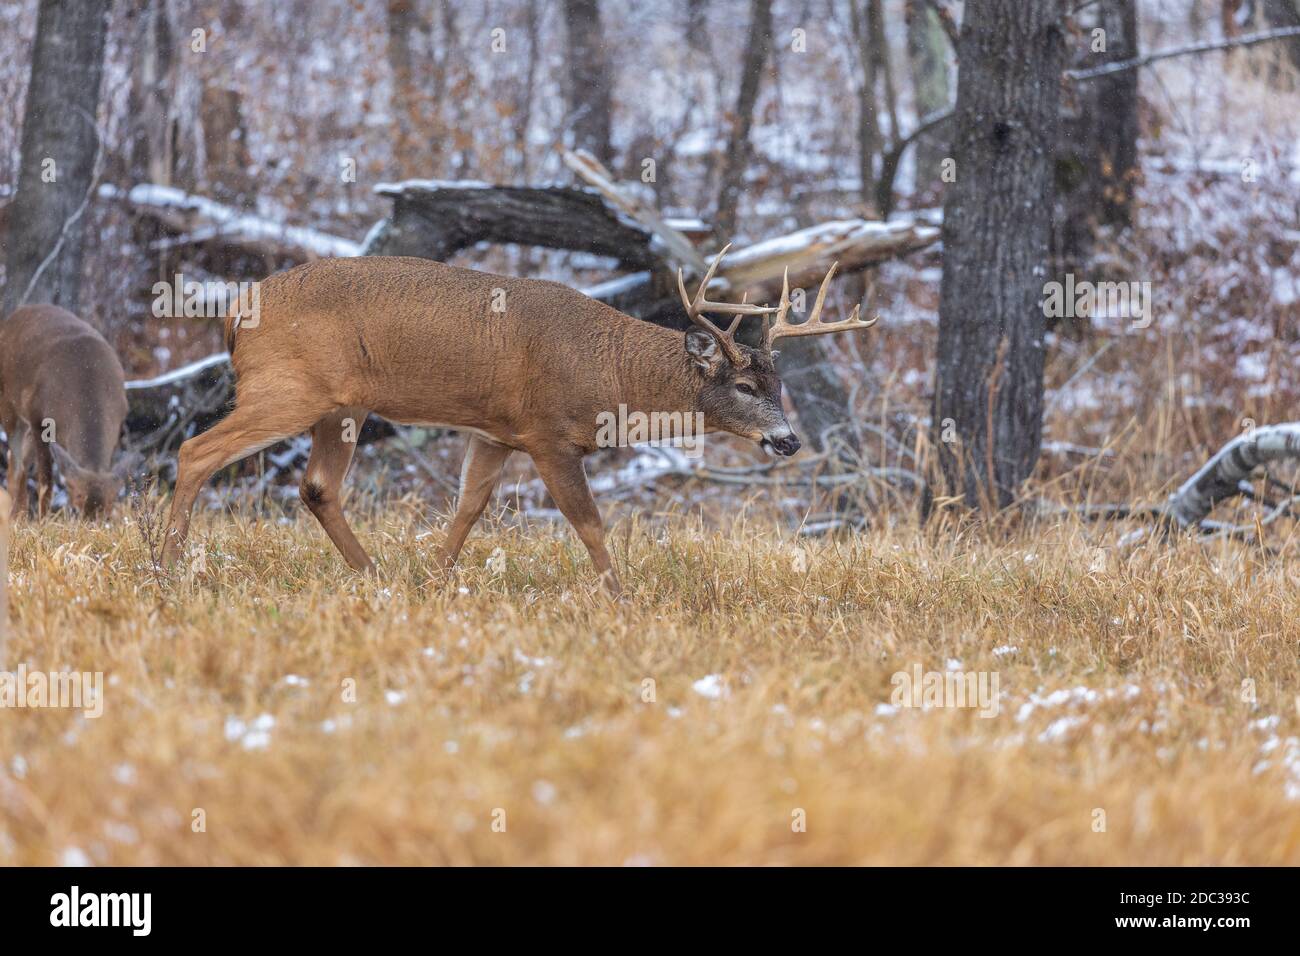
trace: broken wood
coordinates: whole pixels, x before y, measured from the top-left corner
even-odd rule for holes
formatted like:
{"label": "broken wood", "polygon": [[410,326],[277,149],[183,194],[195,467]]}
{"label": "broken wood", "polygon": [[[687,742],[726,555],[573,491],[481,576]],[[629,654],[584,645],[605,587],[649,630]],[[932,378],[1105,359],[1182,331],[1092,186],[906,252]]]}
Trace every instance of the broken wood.
{"label": "broken wood", "polygon": [[167,246],[215,242],[247,252],[269,255],[294,262],[303,262],[319,258],[355,256],[361,254],[361,246],[354,241],[306,227],[290,226],[173,187],[154,184],[141,184],[124,191],[110,183],[99,186],[98,198],[122,203],[134,213],[154,219],[177,237],[166,241]]}
{"label": "broken wood", "polygon": [[[1229,441],[1163,503],[1151,505],[1112,504],[1091,505],[1080,508],[1051,508],[1053,512],[1072,512],[1087,520],[1141,519],[1153,523],[1124,537],[1120,544],[1131,544],[1154,532],[1165,534],[1175,530],[1198,531],[1205,538],[1252,537],[1258,530],[1284,516],[1300,517],[1293,509],[1300,504],[1295,488],[1287,488],[1286,496],[1277,502],[1256,494],[1249,480],[1256,469],[1290,461],[1300,462],[1300,421],[1257,427]],[[1256,524],[1236,525],[1210,520],[1209,515],[1218,504],[1239,496],[1245,496],[1262,504],[1268,511]],[[1282,483],[1273,479],[1272,484],[1286,488]]]}
{"label": "broken wood", "polygon": [[750,292],[756,302],[759,296],[779,297],[783,274],[788,269],[792,288],[818,284],[832,264],[838,262],[840,273],[854,273],[926,247],[938,241],[940,228],[918,220],[898,220],[886,222],[853,219],[827,222],[788,234],[761,241],[729,254],[719,274],[733,290]]}
{"label": "broken wood", "polygon": [[374,228],[358,252],[364,255],[407,255],[446,261],[463,249],[482,243],[509,243],[579,251],[614,259],[619,268],[634,270],[668,270],[668,261],[653,246],[651,233],[639,223],[619,213],[596,191],[562,186],[528,187],[500,186],[483,183],[413,180],[376,186],[376,193],[393,200],[393,213]]}
{"label": "broken wood", "polygon": [[1220,502],[1240,495],[1250,487],[1244,484],[1256,468],[1290,460],[1300,460],[1300,422],[1255,427],[1225,445],[1173,494],[1161,510],[1168,520],[1185,529],[1199,525]]}
{"label": "broken wood", "polygon": [[565,165],[593,188],[613,206],[629,217],[662,243],[671,271],[679,267],[692,275],[702,275],[706,268],[705,260],[688,237],[673,227],[652,207],[615,185],[613,176],[595,157],[584,151],[566,150],[562,150],[562,159]]}

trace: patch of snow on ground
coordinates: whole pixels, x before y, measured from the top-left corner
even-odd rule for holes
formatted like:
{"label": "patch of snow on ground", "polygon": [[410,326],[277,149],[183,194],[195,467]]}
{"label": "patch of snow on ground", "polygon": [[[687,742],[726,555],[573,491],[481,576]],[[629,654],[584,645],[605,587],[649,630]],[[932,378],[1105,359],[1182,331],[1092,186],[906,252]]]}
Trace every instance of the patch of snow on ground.
{"label": "patch of snow on ground", "polygon": [[729,696],[729,690],[720,674],[710,674],[694,682],[692,688],[699,695],[713,700],[722,699]]}

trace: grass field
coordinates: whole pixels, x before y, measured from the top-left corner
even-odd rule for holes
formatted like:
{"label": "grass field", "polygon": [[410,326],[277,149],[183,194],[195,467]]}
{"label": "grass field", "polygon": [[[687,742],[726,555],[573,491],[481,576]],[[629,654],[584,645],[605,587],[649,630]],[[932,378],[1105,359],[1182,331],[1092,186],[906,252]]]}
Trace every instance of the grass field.
{"label": "grass field", "polygon": [[[455,586],[428,586],[432,545],[441,529],[413,502],[397,501],[357,521],[382,570],[376,582],[352,576],[310,517],[200,514],[191,537],[204,565],[162,581],[152,572],[143,538],[126,515],[96,527],[59,518],[14,529],[9,666],[104,672],[103,716],[64,709],[0,710],[0,864],[1300,864],[1299,562],[1230,544],[1152,543],[1124,553],[1112,546],[1119,531],[1066,524],[941,534],[902,524],[836,539],[800,540],[755,516],[710,529],[687,517],[619,521],[611,534],[630,600],[615,606],[599,595],[582,546],[555,526],[488,520],[471,539]],[[996,717],[957,707],[894,707],[892,674],[920,670],[982,672],[1000,689]]]}

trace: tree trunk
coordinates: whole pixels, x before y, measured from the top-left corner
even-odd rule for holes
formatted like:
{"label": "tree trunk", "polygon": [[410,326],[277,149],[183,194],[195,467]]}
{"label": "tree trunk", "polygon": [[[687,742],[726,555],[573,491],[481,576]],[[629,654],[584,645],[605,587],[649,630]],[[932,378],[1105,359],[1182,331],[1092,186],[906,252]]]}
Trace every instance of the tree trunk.
{"label": "tree trunk", "polygon": [[416,80],[416,55],[413,48],[413,39],[421,27],[421,19],[416,9],[416,0],[387,0],[387,57],[392,75],[392,86],[390,111],[395,118],[396,131],[392,146],[394,167],[401,176],[418,175],[431,176],[435,174],[430,154],[437,146],[436,138],[420,136],[425,114],[425,99]]}
{"label": "tree trunk", "polygon": [[772,0],[752,0],[750,21],[742,68],[741,84],[722,171],[715,219],[718,234],[729,239],[735,232],[737,218],[735,208],[744,186],[744,179],[750,163],[750,146],[749,137],[763,73],[768,60],[772,41]]}
{"label": "tree trunk", "polygon": [[881,153],[881,142],[876,95],[877,63],[869,27],[869,11],[866,3],[850,0],[849,7],[851,28],[857,49],[861,74],[858,87],[857,130],[860,188],[863,205],[868,207],[873,202],[876,187],[875,158]]}
{"label": "tree trunk", "polygon": [[586,150],[607,166],[612,163],[611,126],[611,95],[613,78],[608,66],[598,0],[564,0],[564,13],[567,41],[566,95],[574,148]]}
{"label": "tree trunk", "polygon": [[131,112],[134,118],[129,161],[134,181],[175,186],[176,150],[175,124],[171,104],[175,97],[175,40],[167,0],[144,0],[141,12],[143,43],[137,69],[132,71]]}
{"label": "tree trunk", "polygon": [[[943,111],[950,106],[948,52],[948,41],[937,13],[925,0],[909,0],[906,9],[908,59],[913,86],[915,109],[918,121]],[[924,194],[939,186],[942,160],[949,153],[949,130],[942,128],[920,136],[915,146],[916,192]]]}
{"label": "tree trunk", "polygon": [[242,206],[255,196],[257,183],[251,172],[252,163],[243,111],[242,97],[236,89],[209,85],[203,88],[201,95],[202,131],[204,142],[204,177],[209,185],[209,192],[221,201]]}
{"label": "tree trunk", "polygon": [[[1300,26],[1300,4],[1295,0],[1264,0],[1264,12],[1269,25],[1274,28],[1279,28]],[[1288,56],[1297,69],[1300,69],[1300,39],[1293,39],[1284,43]]]}
{"label": "tree trunk", "polygon": [[1053,194],[1052,159],[1059,122],[1059,94],[1064,57],[1064,0],[1038,0],[1030,5],[1011,0],[987,0],[967,7],[961,32],[954,144],[956,179],[947,192],[943,230],[944,259],[933,424],[935,444],[949,491],[963,493],[968,505],[1008,505],[1037,462],[1041,438],[1045,320],[1041,300],[1048,256]]}
{"label": "tree trunk", "polygon": [[881,0],[869,0],[868,9],[868,21],[874,59],[878,66],[877,71],[881,77],[887,115],[890,123],[890,138],[896,140],[900,138],[900,132],[897,114],[897,98],[894,86],[892,65]]}
{"label": "tree trunk", "polygon": [[[1138,70],[1130,70],[1068,86],[1062,111],[1063,127],[1056,158],[1056,181],[1060,198],[1055,223],[1054,247],[1060,270],[1070,271],[1088,260],[1098,225],[1130,226],[1134,181],[1138,173],[1137,151],[1138,123]],[[1090,68],[1139,56],[1136,0],[1100,0],[1094,5],[1079,12],[1082,54],[1075,58],[1075,68]],[[1105,51],[1093,52],[1094,30],[1104,30]]]}
{"label": "tree trunk", "polygon": [[709,0],[686,0],[686,39],[689,47],[693,50],[700,53],[708,53],[711,47],[708,34],[707,21]]}
{"label": "tree trunk", "polygon": [[9,212],[6,258],[6,281],[1,317],[25,302],[52,302],[74,312],[78,310],[84,224],[78,222],[88,206],[100,147],[96,121],[109,5],[105,0],[42,0],[39,8],[31,74],[26,101],[17,192]]}

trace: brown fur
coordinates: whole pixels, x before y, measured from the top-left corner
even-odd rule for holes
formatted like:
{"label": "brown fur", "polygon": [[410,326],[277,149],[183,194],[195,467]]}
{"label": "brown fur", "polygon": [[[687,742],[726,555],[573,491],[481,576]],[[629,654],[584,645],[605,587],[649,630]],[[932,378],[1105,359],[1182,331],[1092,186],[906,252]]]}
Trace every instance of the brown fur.
{"label": "brown fur", "polygon": [[[313,449],[301,495],[353,567],[367,570],[373,565],[342,519],[337,496],[353,450],[338,435],[350,417],[358,429],[368,411],[398,423],[438,424],[470,432],[459,506],[442,553],[443,567],[450,568],[471,525],[477,520],[511,451],[531,455],[557,504],[587,545],[598,569],[616,590],[618,582],[603,543],[603,530],[582,470],[582,455],[597,448],[598,416],[626,405],[631,412],[703,412],[706,431],[724,430],[760,441],[774,427],[789,431],[780,404],[781,385],[768,354],[746,349],[749,368],[735,368],[717,352],[703,360],[688,353],[683,334],[636,320],[559,283],[481,273],[417,258],[369,257],[316,261],[268,278],[260,288],[260,317],[226,321],[225,336],[238,377],[236,409],[224,422],[183,446],[167,544],[168,560],[174,560],[184,539],[195,494],[215,469],[286,437],[312,428]],[[756,394],[747,398],[735,390],[740,380]]]}
{"label": "brown fur", "polygon": [[[38,482],[38,513],[47,513],[53,490],[53,459],[56,455],[74,508],[93,514],[111,510],[124,482],[124,475],[112,472],[112,461],[127,411],[124,372],[115,352],[98,331],[68,311],[52,305],[22,306],[0,324],[0,419],[10,440],[9,487],[15,515],[27,513],[26,468],[29,448],[34,452]],[[47,422],[52,420],[55,449],[43,439]]]}

